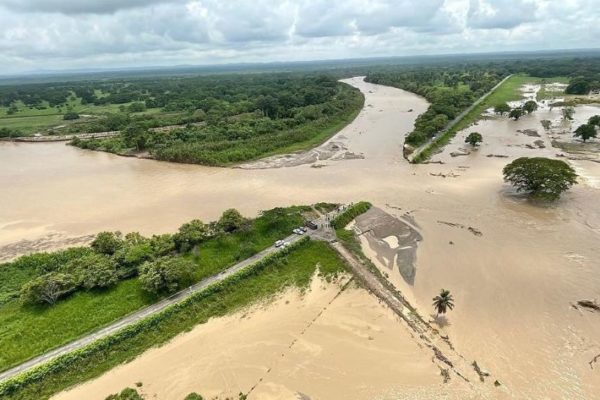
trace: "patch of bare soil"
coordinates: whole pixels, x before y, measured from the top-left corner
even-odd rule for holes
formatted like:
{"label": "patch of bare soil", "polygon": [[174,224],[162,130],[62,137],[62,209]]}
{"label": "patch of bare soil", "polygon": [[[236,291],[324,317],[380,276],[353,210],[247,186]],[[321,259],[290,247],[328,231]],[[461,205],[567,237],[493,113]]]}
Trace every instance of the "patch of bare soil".
{"label": "patch of bare soil", "polygon": [[239,165],[235,168],[248,169],[262,169],[292,167],[311,163],[314,168],[321,168],[327,165],[322,161],[335,161],[357,159],[364,159],[364,155],[355,153],[350,151],[344,142],[344,137],[337,137],[316,148],[303,152],[272,156],[257,161]]}
{"label": "patch of bare soil", "polygon": [[416,255],[418,243],[424,239],[409,218],[397,218],[376,207],[374,207],[357,218],[354,227],[358,234],[364,236],[380,262],[390,271],[397,269],[403,278],[407,283],[413,285],[416,273]]}

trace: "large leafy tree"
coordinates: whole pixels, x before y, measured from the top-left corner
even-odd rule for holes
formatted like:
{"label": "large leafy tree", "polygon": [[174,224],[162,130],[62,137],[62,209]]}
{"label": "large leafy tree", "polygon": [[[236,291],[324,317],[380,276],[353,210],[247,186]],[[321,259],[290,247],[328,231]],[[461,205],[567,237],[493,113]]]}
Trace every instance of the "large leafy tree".
{"label": "large leafy tree", "polygon": [[590,117],[588,121],[589,126],[590,125],[599,126],[600,128],[600,115],[595,115],[591,117]]}
{"label": "large leafy tree", "polygon": [[436,311],[437,315],[446,313],[448,309],[452,310],[454,306],[454,300],[452,295],[449,290],[441,289],[440,294],[433,298],[433,306]]}
{"label": "large leafy tree", "polygon": [[474,147],[478,145],[478,144],[482,142],[483,138],[481,134],[477,132],[471,132],[465,139],[465,143],[469,143],[470,145]]}
{"label": "large leafy tree", "polygon": [[196,219],[182,225],[177,233],[172,237],[175,243],[180,252],[186,252],[192,250],[197,245],[209,237],[211,234],[209,227],[200,220]]}
{"label": "large leafy tree", "polygon": [[69,274],[52,272],[33,279],[25,284],[20,291],[20,299],[26,304],[53,304],[59,299],[73,292],[76,288],[76,283],[74,278]]}
{"label": "large leafy tree", "polygon": [[533,100],[528,100],[523,106],[523,111],[527,112],[529,114],[537,110],[538,108],[538,103]]}
{"label": "large leafy tree", "polygon": [[523,110],[520,108],[514,108],[516,109],[512,109],[509,114],[509,118],[511,118],[515,120],[515,121],[519,119],[523,114]]}
{"label": "large leafy tree", "polygon": [[494,107],[494,112],[501,115],[501,116],[505,114],[505,113],[509,113],[511,111],[511,107],[506,103],[502,103],[497,105]]}
{"label": "large leafy tree", "polygon": [[237,230],[241,228],[246,221],[239,211],[235,209],[229,209],[224,211],[222,215],[217,224],[220,230],[229,233]]}
{"label": "large leafy tree", "polygon": [[584,143],[589,139],[598,137],[597,136],[596,126],[589,124],[583,124],[576,129],[574,135],[576,137],[580,137],[583,141]]}
{"label": "large leafy tree", "polygon": [[156,294],[162,292],[174,292],[183,287],[185,283],[190,283],[194,267],[193,262],[188,259],[181,257],[163,257],[151,262],[146,262],[141,266],[139,279],[143,289],[151,293]]}
{"label": "large leafy tree", "polygon": [[527,157],[521,157],[506,165],[503,170],[504,180],[510,182],[520,192],[528,192],[531,197],[549,201],[558,199],[563,192],[567,190],[573,185],[577,183],[577,175],[572,167],[564,161],[540,157],[529,158]]}
{"label": "large leafy tree", "polygon": [[565,93],[570,94],[587,94],[591,89],[590,82],[586,78],[580,77],[572,79],[570,83],[565,90]]}
{"label": "large leafy tree", "polygon": [[111,255],[115,253],[123,244],[122,236],[120,232],[102,232],[98,233],[93,241],[92,240],[91,246],[96,252],[107,255]]}
{"label": "large leafy tree", "polygon": [[65,267],[65,272],[71,273],[76,279],[79,285],[87,289],[100,288],[106,288],[115,285],[119,279],[115,262],[105,255],[99,254],[92,254],[70,261]]}

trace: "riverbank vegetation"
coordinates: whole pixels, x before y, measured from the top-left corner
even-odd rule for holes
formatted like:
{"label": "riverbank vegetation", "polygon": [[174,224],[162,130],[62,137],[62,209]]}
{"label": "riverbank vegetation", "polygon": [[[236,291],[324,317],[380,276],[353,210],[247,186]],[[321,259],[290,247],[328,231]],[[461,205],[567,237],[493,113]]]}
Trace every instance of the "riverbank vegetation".
{"label": "riverbank vegetation", "polygon": [[[416,93],[426,98],[431,104],[427,111],[417,118],[414,130],[406,136],[405,142],[408,146],[408,154],[413,148],[423,147],[411,161],[418,163],[424,161],[445,146],[456,133],[474,123],[486,109],[498,107],[498,112],[507,113],[505,103],[522,99],[521,87],[525,84],[541,84],[543,88],[549,83],[571,84],[582,79],[589,83],[588,90],[594,90],[600,80],[600,57],[588,57],[586,58],[554,58],[535,60],[495,60],[487,62],[475,62],[468,64],[449,63],[445,65],[424,66],[392,66],[376,68],[367,74],[367,81],[396,87]],[[511,74],[513,75],[465,114],[459,115],[503,78]],[[542,90],[538,100],[556,95],[558,92]]]}
{"label": "riverbank vegetation", "polygon": [[83,133],[122,132],[110,138],[84,140],[76,139],[71,144],[87,149],[106,151],[121,154],[142,153],[157,159],[178,162],[223,165],[249,160],[283,151],[292,151],[316,145],[324,141],[352,120],[362,108],[364,99],[360,91],[340,82],[329,75],[311,74],[237,74],[194,77],[167,77],[155,79],[126,79],[12,86],[0,86],[0,125],[3,129],[2,136],[30,135],[37,132],[54,135]]}
{"label": "riverbank vegetation", "polygon": [[312,241],[307,239],[297,243],[296,248],[291,248],[275,254],[266,260],[244,270],[219,284],[214,285],[184,301],[121,332],[93,344],[82,350],[62,356],[46,365],[24,375],[0,384],[0,396],[6,400],[27,399],[47,399],[52,395],[71,386],[95,377],[119,364],[130,360],[148,348],[163,344],[176,335],[212,318],[234,312],[263,299],[267,299],[287,287],[307,288],[316,270],[327,280],[332,280],[345,269],[344,263],[326,243]]}
{"label": "riverbank vegetation", "polygon": [[367,80],[373,83],[397,87],[420,95],[426,98],[431,104],[427,111],[416,118],[414,130],[406,136],[405,143],[416,148],[425,143],[445,129],[449,122],[455,119],[477,99],[490,90],[504,77],[505,72],[500,69],[487,66],[472,65],[468,66],[421,68],[416,68],[412,70],[375,73],[367,76]]}
{"label": "riverbank vegetation", "polygon": [[173,291],[216,274],[272,245],[274,241],[290,235],[292,229],[301,225],[305,220],[304,215],[312,208],[299,206],[266,211],[254,220],[239,219],[236,212],[228,209],[219,221],[205,224],[197,220],[182,225],[177,233],[158,235],[148,238],[136,233],[123,235],[113,232],[101,232],[89,247],[73,248],[52,253],[41,253],[24,256],[12,262],[0,265],[0,371],[51,349],[57,347],[167,296]]}

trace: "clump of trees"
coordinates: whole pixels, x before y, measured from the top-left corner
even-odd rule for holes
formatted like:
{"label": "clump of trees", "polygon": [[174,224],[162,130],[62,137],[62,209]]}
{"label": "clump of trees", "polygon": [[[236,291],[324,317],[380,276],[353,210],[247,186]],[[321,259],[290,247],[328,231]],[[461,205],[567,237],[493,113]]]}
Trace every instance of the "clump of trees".
{"label": "clump of trees", "polygon": [[[174,77],[107,84],[94,81],[94,87],[101,87],[103,93],[111,93],[100,100],[115,103],[118,96],[130,93],[122,99],[134,102],[128,105],[122,102],[122,111],[69,127],[89,132],[120,131],[120,136],[90,140],[73,140],[70,144],[86,149],[123,153],[146,151],[155,158],[167,161],[213,165],[224,165],[250,160],[289,146],[309,141],[346,123],[362,108],[364,99],[359,90],[339,82],[333,77],[316,74],[266,74],[258,76],[243,75],[211,77]],[[161,113],[137,114],[146,108],[162,108]],[[175,125],[180,127],[161,130],[155,128]]]}
{"label": "clump of trees", "polygon": [[596,126],[592,124],[588,123],[589,124],[584,124],[579,126],[575,131],[574,136],[582,139],[584,143],[588,140],[592,138],[596,138],[597,137],[597,133]]}
{"label": "clump of trees", "polygon": [[229,209],[224,211],[222,215],[217,224],[218,228],[224,232],[230,233],[243,228],[247,221],[241,214],[238,210],[234,209]]}
{"label": "clump of trees", "polygon": [[538,109],[538,105],[536,101],[532,100],[528,100],[530,101],[525,102],[523,106],[523,111],[527,113],[528,114],[530,114]]}
{"label": "clump of trees", "polygon": [[505,102],[497,105],[494,108],[494,112],[502,116],[506,113],[508,113],[511,111],[511,107]]}
{"label": "clump of trees", "polygon": [[80,116],[78,113],[71,111],[69,111],[63,115],[63,120],[75,120],[80,118]]}
{"label": "clump of trees", "polygon": [[524,115],[523,109],[518,107],[511,110],[508,116],[516,121],[520,119],[520,117]]}
{"label": "clump of trees", "polygon": [[21,135],[20,131],[14,129],[10,129],[5,127],[1,127],[3,128],[0,128],[0,138],[5,138],[16,137],[21,136]]}
{"label": "clump of trees", "polygon": [[368,82],[397,87],[424,96],[431,104],[427,111],[417,117],[413,131],[406,136],[405,143],[414,146],[419,146],[442,131],[450,122],[457,117],[477,99],[495,86],[501,80],[504,74],[493,67],[485,67],[475,64],[470,65],[454,65],[441,67],[433,66],[413,68],[405,67],[391,67],[387,70],[369,73],[366,78]]}
{"label": "clump of trees", "polygon": [[531,198],[549,201],[557,200],[563,192],[567,190],[573,185],[577,183],[577,175],[572,167],[564,161],[560,160],[538,157],[531,158],[527,157],[520,157],[504,167],[503,172],[504,180],[512,184],[518,192],[527,192]]}
{"label": "clump of trees", "polygon": [[[138,276],[143,289],[154,295],[176,291],[193,281],[195,264],[191,253],[196,254],[203,242],[221,235],[228,235],[244,229],[249,229],[251,222],[234,209],[227,209],[218,221],[206,224],[197,219],[183,224],[174,235],[166,234],[145,237],[136,232],[129,233],[123,236],[120,232],[99,232],[88,248],[77,248],[51,254],[38,254],[24,257],[9,265],[21,271],[31,271],[31,277],[15,289],[24,304],[52,304],[80,290],[102,290],[115,286],[119,281]],[[264,213],[264,219],[270,221],[278,221],[277,215],[270,211]],[[11,287],[10,281],[4,286]],[[0,303],[4,300],[0,296]]]}
{"label": "clump of trees", "polygon": [[578,77],[571,80],[565,91],[566,94],[574,94],[583,95],[587,94],[591,91],[592,87],[591,83],[587,78],[583,77]]}
{"label": "clump of trees", "polygon": [[484,140],[481,134],[477,132],[471,132],[465,139],[465,143],[467,143],[474,147],[475,147]]}
{"label": "clump of trees", "polygon": [[164,257],[151,261],[146,262],[140,267],[139,278],[143,289],[151,293],[156,294],[160,293],[164,291],[171,293],[175,292],[183,287],[187,283],[191,283],[194,266],[193,262],[186,258],[179,256],[177,257]]}

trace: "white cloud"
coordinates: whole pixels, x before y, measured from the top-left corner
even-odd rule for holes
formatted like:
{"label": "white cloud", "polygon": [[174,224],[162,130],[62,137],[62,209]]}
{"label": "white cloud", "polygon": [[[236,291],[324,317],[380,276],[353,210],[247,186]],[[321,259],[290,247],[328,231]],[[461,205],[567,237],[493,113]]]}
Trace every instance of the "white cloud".
{"label": "white cloud", "polygon": [[386,56],[481,51],[522,50],[554,48],[582,48],[598,46],[600,11],[596,0],[406,0],[102,0],[72,1],[66,0],[0,0],[0,59],[5,73],[36,69],[147,65],[204,64],[235,62],[275,61],[374,56]]}

